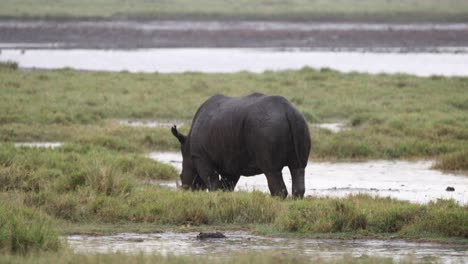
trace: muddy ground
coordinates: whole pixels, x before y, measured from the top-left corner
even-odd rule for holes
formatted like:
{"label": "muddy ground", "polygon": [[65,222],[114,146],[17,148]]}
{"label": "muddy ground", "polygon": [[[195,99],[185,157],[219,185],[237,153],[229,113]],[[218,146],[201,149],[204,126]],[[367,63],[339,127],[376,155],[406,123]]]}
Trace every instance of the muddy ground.
{"label": "muddy ground", "polygon": [[437,52],[444,51],[446,47],[452,47],[451,52],[461,52],[456,48],[468,46],[468,24],[388,24],[354,23],[349,24],[337,23],[294,23],[288,22],[222,21],[139,21],[119,20],[97,21],[42,21],[0,20],[0,48],[69,48],[92,49],[117,49],[194,47],[201,48],[229,47],[248,48],[275,48],[294,47],[311,49],[328,50],[392,51],[403,52]]}

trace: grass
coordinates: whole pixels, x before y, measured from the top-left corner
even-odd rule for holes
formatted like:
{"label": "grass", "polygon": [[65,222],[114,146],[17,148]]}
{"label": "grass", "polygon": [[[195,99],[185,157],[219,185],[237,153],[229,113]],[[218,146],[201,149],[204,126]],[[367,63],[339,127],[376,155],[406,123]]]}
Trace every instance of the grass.
{"label": "grass", "polygon": [[[328,69],[316,70],[305,68],[299,71],[225,74],[147,74],[84,72],[70,70],[38,71],[23,71],[8,64],[0,64],[0,199],[0,257],[10,263],[32,261],[28,257],[17,257],[17,253],[37,254],[38,261],[47,262],[59,258],[68,258],[70,263],[123,260],[128,258],[115,255],[84,256],[67,252],[59,243],[58,235],[74,232],[115,232],[119,230],[201,230],[215,227],[254,230],[268,235],[349,238],[395,238],[445,241],[467,243],[468,227],[466,223],[468,208],[448,199],[422,205],[390,199],[358,195],[341,198],[325,198],[309,197],[302,200],[280,200],[263,193],[185,192],[167,189],[150,184],[150,180],[177,179],[177,172],[172,168],[144,157],[142,153],[152,150],[178,149],[177,141],[171,136],[168,128],[137,128],[118,125],[116,119],[179,120],[188,124],[199,105],[211,95],[222,92],[234,96],[258,92],[283,95],[301,110],[310,124],[321,122],[344,121],[350,129],[334,134],[326,130],[312,128],[312,157],[328,159],[399,158],[431,158],[442,155],[457,168],[465,166],[468,134],[467,101],[468,78],[421,78],[405,75],[342,74]],[[18,148],[12,143],[22,141],[63,141],[69,143],[58,149]],[[131,259],[137,262],[185,262],[185,257],[140,256]],[[244,261],[269,262],[274,256],[248,257]],[[361,261],[370,263],[382,261],[372,258]],[[185,133],[188,129],[187,124],[181,128]],[[359,260],[344,258],[342,262]]]}
{"label": "grass", "polygon": [[[468,79],[459,77],[449,78],[436,76],[423,78],[406,75],[372,75],[355,73],[343,74],[328,69],[316,70],[307,68],[297,71],[269,72],[254,74],[244,72],[233,74],[204,74],[196,73],[174,74],[143,74],[96,72],[81,72],[72,70],[36,71],[23,71],[0,67],[0,140],[5,142],[22,141],[62,141],[103,146],[116,151],[135,152],[155,150],[178,150],[177,142],[165,128],[132,128],[115,124],[120,119],[155,120],[180,120],[188,124],[201,103],[214,94],[221,93],[233,96],[246,95],[253,92],[281,95],[287,98],[301,110],[310,124],[322,122],[344,121],[350,129],[335,134],[323,129],[312,129],[312,158],[325,159],[397,159],[432,158],[458,152],[468,148],[468,120],[466,116]],[[187,131],[188,125],[181,129]]]}
{"label": "grass", "polygon": [[[35,261],[50,262],[58,258],[65,258],[69,263],[82,262],[109,262],[120,256],[113,254],[92,256],[68,253],[57,235],[77,232],[94,234],[124,231],[151,232],[169,230],[179,231],[241,229],[258,232],[268,235],[341,238],[396,238],[463,243],[468,242],[468,227],[466,223],[468,208],[450,200],[442,200],[423,205],[386,198],[377,198],[366,195],[356,195],[343,198],[326,198],[308,197],[302,200],[282,200],[261,192],[186,192],[168,189],[147,183],[147,179],[175,177],[173,170],[134,154],[121,152],[91,145],[66,145],[58,149],[17,148],[10,144],[0,144],[0,258],[8,263]],[[253,257],[249,254],[235,257],[224,256],[222,261],[267,263],[274,257],[264,253]],[[142,262],[156,261],[166,263],[187,261],[185,257],[142,256],[138,257],[123,256],[129,261]],[[355,259],[349,256],[333,260],[333,263],[372,263],[385,260],[380,258]],[[216,263],[217,259],[206,259],[202,257],[194,262],[206,261]],[[282,259],[287,262],[294,256],[282,255]],[[295,258],[294,263],[308,260]]]}
{"label": "grass", "polygon": [[468,238],[468,227],[465,222],[468,208],[451,201],[443,201],[421,205],[384,198],[374,198],[364,195],[350,196],[346,198],[318,198],[312,197],[302,200],[281,200],[259,192],[248,193],[244,192],[224,193],[184,192],[167,189],[146,183],[145,179],[169,177],[174,175],[172,170],[163,170],[167,175],[156,177],[150,174],[156,169],[155,176],[159,171],[158,164],[148,165],[145,159],[133,156],[127,157],[103,148],[72,145],[57,149],[19,149],[9,145],[0,147],[0,192],[21,205],[39,210],[58,220],[81,224],[98,223],[118,224],[123,223],[151,223],[157,226],[217,226],[230,225],[245,226],[266,225],[277,231],[298,233],[307,235],[318,233],[344,233],[391,234],[403,237],[418,237],[423,233],[433,236]]}
{"label": "grass", "polygon": [[133,1],[111,0],[100,0],[96,1],[86,0],[81,1],[65,0],[1,0],[0,16],[9,17],[71,18],[75,17],[94,18],[145,18],[168,19],[253,19],[286,20],[320,20],[347,21],[351,20],[360,21],[372,20],[393,22],[398,21],[466,21],[468,10],[468,4],[462,0],[446,0],[443,4],[435,0],[396,0],[392,1],[380,0],[356,0],[346,1],[334,0],[330,1],[322,0],[292,0],[282,1],[274,0],[266,1],[256,0],[252,1],[204,0],[192,1],[186,0],[164,1],[153,1],[137,0]]}
{"label": "grass", "polygon": [[131,191],[135,184],[134,180],[164,180],[177,178],[177,171],[172,167],[135,154],[117,154],[104,148],[87,145],[67,145],[59,149],[23,148],[17,148],[10,144],[2,144],[0,150],[0,190],[4,191],[17,190],[28,192],[51,191],[61,193],[89,188],[93,191],[110,195],[124,194]]}
{"label": "grass", "polygon": [[462,150],[457,152],[448,154],[443,156],[434,164],[433,168],[435,169],[446,170],[450,170],[454,171],[457,170],[468,171],[468,151],[466,150]]}
{"label": "grass", "polygon": [[61,243],[59,239],[57,230],[55,229],[54,222],[50,217],[37,210],[18,205],[14,203],[5,203],[4,201],[0,201],[0,253],[15,254],[24,254],[32,252],[47,251],[56,251],[61,247]]}

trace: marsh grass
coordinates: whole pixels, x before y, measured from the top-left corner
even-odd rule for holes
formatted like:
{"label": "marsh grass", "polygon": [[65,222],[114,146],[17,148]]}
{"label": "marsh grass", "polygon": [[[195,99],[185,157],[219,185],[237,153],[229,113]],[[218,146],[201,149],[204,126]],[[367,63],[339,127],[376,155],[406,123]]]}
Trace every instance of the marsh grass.
{"label": "marsh grass", "polygon": [[95,223],[121,224],[126,223],[152,223],[158,226],[233,226],[248,226],[265,225],[274,230],[308,235],[342,233],[391,234],[403,237],[418,237],[420,233],[430,236],[467,238],[466,214],[468,209],[452,201],[440,201],[425,205],[413,204],[388,198],[374,198],[364,195],[350,196],[346,198],[318,198],[312,197],[301,200],[288,199],[284,201],[259,192],[186,192],[169,189],[145,183],[149,179],[160,179],[166,177],[177,177],[174,169],[134,154],[127,154],[89,145],[66,145],[58,149],[17,148],[10,144],[2,144],[0,150],[0,191],[21,205],[43,212],[58,220],[84,224]]}
{"label": "marsh grass", "polygon": [[[425,205],[413,204],[388,198],[377,198],[364,195],[349,196],[345,198],[325,198],[309,197],[302,200],[288,199],[282,200],[260,192],[186,192],[144,183],[147,179],[173,176],[173,168],[158,175],[160,164],[133,154],[126,154],[91,145],[66,145],[57,149],[17,148],[10,144],[2,144],[0,148],[0,195],[2,201],[0,208],[2,219],[0,237],[2,248],[7,252],[20,253],[57,249],[59,245],[52,220],[83,225],[98,224],[127,225],[151,224],[155,227],[225,226],[254,229],[258,226],[263,226],[275,233],[286,233],[307,236],[346,234],[365,236],[388,236],[404,238],[449,238],[468,239],[466,216],[468,208],[453,201],[440,201]],[[154,176],[147,175],[154,171]]]}
{"label": "marsh grass", "polygon": [[353,20],[361,22],[366,20],[387,21],[393,22],[398,21],[466,21],[466,15],[468,11],[468,5],[465,1],[445,0],[443,5],[434,0],[418,0],[396,1],[374,0],[355,0],[345,1],[333,0],[329,1],[323,0],[310,1],[302,0],[270,1],[255,0],[251,1],[231,1],[199,0],[195,4],[190,0],[160,1],[155,2],[140,0],[136,0],[129,3],[116,0],[83,0],[79,2],[68,0],[55,1],[51,0],[37,0],[33,2],[25,0],[3,0],[0,16],[7,17],[32,17],[67,18],[84,17],[113,18],[168,19],[216,19],[220,20],[239,19],[256,20],[260,19],[281,20],[301,20],[348,21]]}
{"label": "marsh grass", "polygon": [[[326,130],[312,128],[312,157],[329,159],[412,158],[428,158],[446,154],[458,164],[463,164],[464,151],[468,146],[468,121],[466,114],[468,78],[420,78],[404,75],[343,74],[327,69],[319,71],[307,68],[297,71],[225,74],[143,74],[65,71],[24,71],[9,67],[0,67],[0,140],[4,142],[0,144],[0,197],[11,197],[1,204],[7,221],[25,222],[9,216],[15,215],[34,216],[31,221],[48,235],[48,219],[80,225],[105,224],[120,225],[152,224],[156,226],[230,226],[255,228],[261,225],[272,232],[306,236],[349,234],[353,235],[410,238],[468,239],[467,208],[453,201],[438,201],[423,205],[389,199],[358,195],[341,198],[324,198],[310,197],[303,200],[280,200],[263,193],[183,192],[148,184],[149,180],[174,179],[178,176],[174,168],[143,157],[140,153],[152,150],[179,149],[168,128],[139,128],[116,125],[118,119],[181,120],[188,123],[201,103],[213,94],[220,93],[236,96],[257,92],[282,95],[289,99],[303,112],[310,123],[345,119],[350,129],[334,134]],[[54,249],[54,243],[28,241],[48,241],[35,229],[16,229],[14,233],[1,231],[4,251],[21,252]],[[17,148],[12,143],[16,141],[61,141],[70,142],[57,149]],[[19,246],[12,247],[11,233],[24,238]],[[180,129],[187,133],[188,125]]]}
{"label": "marsh grass", "polygon": [[49,190],[54,192],[63,193],[83,188],[89,188],[93,191],[110,195],[124,194],[130,192],[135,185],[135,180],[173,179],[177,177],[177,171],[172,167],[135,154],[126,154],[110,151],[105,148],[88,145],[78,145],[68,144],[60,148],[54,149],[32,148],[17,148],[10,144],[0,144],[0,190],[4,191],[17,190],[25,192],[41,192]]}
{"label": "marsh grass", "polygon": [[[273,73],[269,72],[259,75],[244,73],[232,75],[208,75],[192,73],[176,75],[113,73],[82,73],[69,70],[38,72],[27,72],[6,70],[0,71],[4,78],[1,85],[6,89],[2,96],[5,100],[0,117],[4,124],[0,128],[0,138],[4,141],[63,141],[102,146],[113,150],[130,152],[155,150],[178,149],[177,143],[166,128],[132,128],[117,125],[115,119],[142,119],[159,120],[182,119],[189,121],[199,104],[212,94],[223,92],[237,96],[256,91],[285,95],[303,112],[310,123],[337,119],[346,120],[351,129],[334,134],[324,130],[312,131],[313,150],[310,157],[323,159],[430,158],[467,149],[467,121],[463,114],[466,110],[466,99],[463,92],[468,83],[465,78],[419,78],[403,75],[388,75],[374,76],[362,74],[340,74],[331,70],[317,71],[306,68],[300,71]],[[40,99],[46,94],[52,101]],[[464,162],[456,162],[454,166],[463,166]],[[201,83],[204,88],[199,92],[197,88]]]}
{"label": "marsh grass", "polygon": [[468,228],[466,224],[467,207],[452,201],[443,201],[421,205],[384,198],[373,198],[365,195],[351,196],[344,198],[310,198],[302,200],[293,200],[281,201],[263,193],[226,193],[182,192],[149,186],[139,188],[125,195],[109,196],[98,193],[88,193],[78,192],[61,194],[55,193],[33,193],[25,195],[25,203],[30,206],[40,208],[54,217],[79,223],[152,223],[158,226],[245,226],[269,226],[271,231],[312,236],[319,234],[359,234],[365,237],[378,235],[405,238],[468,238]]}
{"label": "marsh grass", "polygon": [[5,61],[7,62],[0,62],[0,69],[3,70],[17,70],[18,68],[18,64],[15,62],[9,61]]}
{"label": "marsh grass", "polygon": [[298,71],[268,72],[257,74],[242,72],[235,74],[204,74],[196,73],[174,74],[142,74],[74,71],[69,69],[49,71],[0,70],[0,89],[2,89],[0,111],[0,139],[4,141],[62,141],[96,145],[119,151],[130,152],[170,149],[178,150],[177,143],[166,128],[137,128],[118,125],[115,120],[124,119],[151,120],[181,120],[188,124],[201,103],[214,94],[221,93],[233,96],[241,96],[256,92],[281,95],[292,101],[311,123],[345,120],[348,129],[335,134],[323,129],[312,129],[312,158],[331,159],[382,159],[431,158],[468,149],[468,121],[466,113],[468,78],[422,78],[405,75],[373,75],[353,73],[342,74],[332,70],[316,70],[304,68]]}
{"label": "marsh grass", "polygon": [[443,156],[434,164],[433,168],[443,170],[459,170],[468,171],[468,150],[464,149],[466,150],[463,150],[452,153],[447,154]]}
{"label": "marsh grass", "polygon": [[0,253],[6,253],[25,254],[30,252],[47,251],[56,251],[62,246],[55,227],[55,223],[51,218],[37,210],[15,204],[5,203],[4,201],[0,201]]}
{"label": "marsh grass", "polygon": [[430,234],[438,236],[468,238],[468,227],[465,223],[468,207],[459,205],[453,201],[444,201],[432,202],[426,205],[413,204],[388,198],[375,198],[365,195],[354,195],[344,199],[316,198],[300,201],[295,201],[289,204],[289,207],[284,216],[276,219],[275,225],[282,231],[294,231],[302,233],[322,233],[355,232],[363,234],[398,234],[402,236],[419,236],[423,234]]}

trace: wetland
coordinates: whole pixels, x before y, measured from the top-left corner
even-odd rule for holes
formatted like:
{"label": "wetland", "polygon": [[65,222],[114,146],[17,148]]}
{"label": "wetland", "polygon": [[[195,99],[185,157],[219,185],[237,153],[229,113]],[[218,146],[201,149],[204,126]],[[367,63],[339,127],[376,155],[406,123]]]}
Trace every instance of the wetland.
{"label": "wetland", "polygon": [[[365,8],[383,8],[384,12],[364,13],[332,1],[321,4],[320,9],[330,11],[325,15],[316,13],[318,1],[302,7],[300,12],[273,4],[267,13],[263,2],[249,1],[254,13],[243,13],[232,7],[228,13],[204,0],[198,8],[212,7],[208,13],[200,9],[172,11],[170,4],[156,8],[147,2],[120,10],[108,0],[93,1],[101,7],[90,12],[86,4],[68,8],[71,2],[63,1],[60,5],[44,0],[29,3],[5,0],[0,13],[0,138],[0,263],[92,263],[101,262],[124,263],[266,263],[277,262],[300,263],[467,263],[468,215],[467,200],[468,142],[466,49],[467,45],[466,5],[460,3],[440,6],[440,2],[416,0],[412,7],[396,7],[392,1],[366,1]],[[305,115],[311,131],[312,147],[306,179],[306,198],[280,200],[269,196],[264,176],[243,177],[233,193],[183,192],[177,188],[181,158],[177,141],[171,136],[169,127],[175,123],[186,134],[198,105],[216,92],[239,97],[254,92],[283,95]],[[227,238],[197,240],[198,232],[222,232]],[[180,7],[183,0],[172,2]],[[286,185],[291,184],[285,171]]]}

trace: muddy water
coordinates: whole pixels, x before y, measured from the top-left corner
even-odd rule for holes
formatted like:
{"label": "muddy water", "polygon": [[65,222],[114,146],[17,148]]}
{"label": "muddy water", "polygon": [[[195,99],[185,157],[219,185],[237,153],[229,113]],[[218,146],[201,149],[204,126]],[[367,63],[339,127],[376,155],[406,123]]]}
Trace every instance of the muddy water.
{"label": "muddy water", "polygon": [[[426,203],[440,198],[453,199],[463,204],[468,204],[468,175],[459,175],[451,173],[445,173],[430,169],[432,161],[370,161],[366,162],[340,163],[310,161],[306,169],[306,195],[341,197],[351,194],[361,193],[385,197],[389,197],[421,203]],[[264,174],[251,177],[241,177],[236,189],[248,191],[256,190],[265,192],[269,192],[267,182]],[[181,170],[181,157],[179,153],[156,152],[149,155],[156,160],[170,164]],[[291,193],[291,179],[289,171],[285,167],[283,173],[288,192]],[[177,187],[175,182],[165,182],[164,186]],[[456,188],[452,193],[445,190],[448,186]]]}
{"label": "muddy water", "polygon": [[397,261],[405,259],[410,255],[418,261],[437,261],[443,263],[462,263],[468,261],[467,245],[449,245],[430,243],[415,243],[396,240],[389,241],[369,240],[355,240],[305,239],[275,238],[258,236],[238,231],[223,233],[228,237],[224,239],[218,239],[196,240],[197,233],[161,233],[145,234],[125,233],[109,236],[91,236],[73,235],[66,238],[74,252],[87,253],[123,252],[130,253],[155,253],[165,255],[189,255],[221,257],[238,253],[249,251],[284,253],[311,257],[311,259],[320,258],[332,259],[347,254],[357,257],[374,256],[389,257]]}
{"label": "muddy water", "polygon": [[327,67],[344,72],[365,72],[374,74],[383,73],[403,73],[421,76],[439,75],[450,76],[468,76],[468,54],[438,53],[377,53],[314,51],[298,49],[287,49],[283,50],[273,49],[208,48],[204,49],[191,48],[166,49],[117,50],[67,50],[53,49],[21,50],[17,49],[3,50],[0,54],[0,61],[14,61],[24,68],[35,68],[54,69],[66,67],[83,70],[177,73],[190,71],[194,72],[217,73],[232,73],[242,71],[248,71],[257,73],[269,70],[282,70],[299,69],[303,67],[321,68]]}

